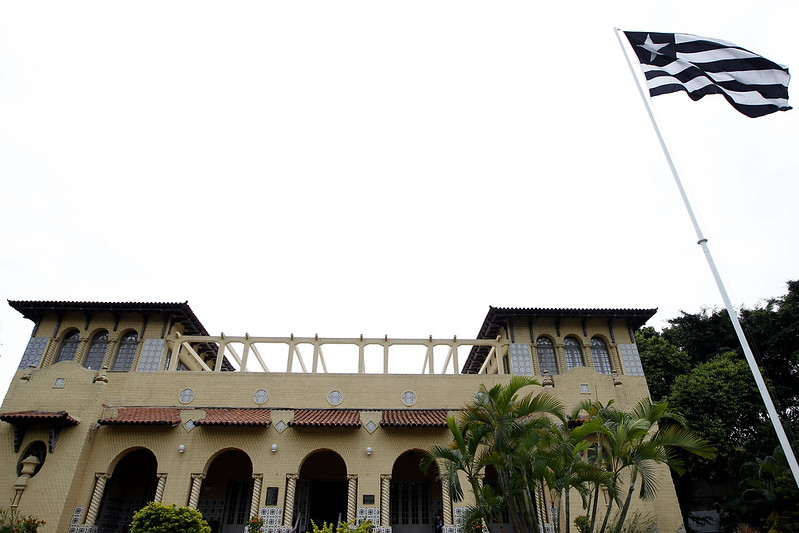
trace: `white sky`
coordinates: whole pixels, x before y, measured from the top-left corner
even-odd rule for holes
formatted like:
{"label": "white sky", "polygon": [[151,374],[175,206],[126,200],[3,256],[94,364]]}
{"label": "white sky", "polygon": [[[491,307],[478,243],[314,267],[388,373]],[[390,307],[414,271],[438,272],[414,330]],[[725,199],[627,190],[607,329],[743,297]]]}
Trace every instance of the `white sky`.
{"label": "white sky", "polygon": [[[0,12],[0,298],[16,300],[187,301],[212,334],[366,336],[474,338],[490,305],[528,307],[660,307],[651,324],[660,328],[681,309],[691,312],[722,303],[612,29],[692,33],[729,40],[787,66],[799,69],[799,3],[777,0],[761,11],[748,1],[625,2],[325,1],[284,2],[1,2]],[[799,194],[799,110],[752,120],[736,112],[718,95],[694,103],[681,92],[653,99],[654,110],[735,305],[753,306],[760,298],[783,295],[786,281],[799,277],[797,198]],[[3,302],[0,306],[0,391],[5,391],[33,327]]]}

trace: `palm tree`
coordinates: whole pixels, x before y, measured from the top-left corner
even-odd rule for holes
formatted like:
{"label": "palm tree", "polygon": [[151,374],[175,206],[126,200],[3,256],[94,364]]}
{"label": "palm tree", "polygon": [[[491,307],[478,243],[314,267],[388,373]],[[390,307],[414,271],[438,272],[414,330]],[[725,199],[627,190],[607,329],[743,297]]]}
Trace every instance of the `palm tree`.
{"label": "palm tree", "polygon": [[537,533],[537,519],[531,509],[533,504],[525,469],[526,463],[518,463],[518,448],[529,432],[546,431],[553,423],[544,414],[563,421],[563,407],[560,401],[545,393],[535,394],[531,392],[520,398],[519,393],[522,388],[532,385],[540,385],[536,380],[522,376],[513,376],[507,385],[498,384],[489,389],[481,385],[474,401],[466,406],[462,419],[469,425],[482,428],[483,440],[496,471],[500,490],[504,497],[515,532]]}
{"label": "palm tree", "polygon": [[441,481],[448,484],[451,496],[455,502],[463,500],[464,492],[458,473],[463,472],[475,498],[475,509],[481,518],[487,522],[491,522],[496,513],[492,511],[498,504],[492,494],[483,491],[479,474],[486,464],[486,450],[480,447],[488,428],[456,422],[453,417],[448,417],[447,424],[453,437],[453,441],[450,446],[446,447],[435,445],[425,454],[421,464],[422,470],[426,473],[432,463],[436,462],[444,469],[440,474]]}
{"label": "palm tree", "polygon": [[598,488],[604,485],[608,485],[612,480],[611,475],[596,462],[591,462],[588,458],[588,453],[595,444],[590,437],[598,431],[601,424],[599,421],[579,426],[572,430],[566,426],[559,428],[553,428],[551,442],[546,452],[546,458],[550,473],[548,485],[553,495],[553,500],[563,501],[564,507],[564,515],[567,531],[571,524],[570,508],[570,490],[575,488],[582,499],[583,506],[587,508],[591,497],[590,485]]}
{"label": "palm tree", "polygon": [[[603,444],[603,431],[604,415],[612,409],[613,398],[605,405],[597,400],[582,400],[568,417],[567,425],[578,428],[574,438],[591,441],[592,445],[586,452],[587,461],[604,474],[598,480],[588,480],[588,485],[594,489],[589,495],[587,503],[584,507],[588,510],[587,517],[587,533],[592,533],[596,524],[599,497],[600,491],[603,486],[607,489],[609,498],[618,501],[618,491],[612,475],[608,472],[607,457],[603,452],[605,448]],[[587,414],[584,418],[581,413]]]}
{"label": "palm tree", "polygon": [[[605,420],[602,431],[608,462],[615,486],[620,480],[622,472],[629,471],[629,484],[626,497],[618,521],[615,533],[620,533],[627,515],[636,483],[640,480],[639,497],[646,500],[654,498],[657,492],[656,465],[661,462],[681,474],[684,469],[683,461],[674,452],[679,449],[707,458],[715,458],[715,450],[684,425],[682,418],[673,411],[669,410],[666,403],[653,403],[648,398],[638,403],[629,413],[607,408],[602,416]],[[600,533],[604,533],[613,502],[612,498],[609,503]]]}

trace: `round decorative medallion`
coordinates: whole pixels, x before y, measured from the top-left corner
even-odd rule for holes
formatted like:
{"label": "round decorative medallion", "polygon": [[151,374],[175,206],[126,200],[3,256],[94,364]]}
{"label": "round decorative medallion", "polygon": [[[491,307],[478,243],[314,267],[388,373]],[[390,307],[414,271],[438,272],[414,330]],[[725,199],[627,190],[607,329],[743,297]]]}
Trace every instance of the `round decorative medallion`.
{"label": "round decorative medallion", "polygon": [[259,389],[254,393],[253,400],[256,404],[264,404],[268,399],[268,393],[267,391],[263,389]]}
{"label": "round decorative medallion", "polygon": [[190,403],[194,398],[194,393],[192,389],[187,388],[182,390],[179,394],[179,399],[181,403],[186,404]]}
{"label": "round decorative medallion", "polygon": [[409,407],[414,405],[417,400],[416,394],[412,391],[405,391],[402,395],[402,402],[404,405]]}
{"label": "round decorative medallion", "polygon": [[328,397],[328,401],[330,404],[335,406],[340,404],[343,400],[343,396],[341,392],[337,390],[334,390],[329,393]]}

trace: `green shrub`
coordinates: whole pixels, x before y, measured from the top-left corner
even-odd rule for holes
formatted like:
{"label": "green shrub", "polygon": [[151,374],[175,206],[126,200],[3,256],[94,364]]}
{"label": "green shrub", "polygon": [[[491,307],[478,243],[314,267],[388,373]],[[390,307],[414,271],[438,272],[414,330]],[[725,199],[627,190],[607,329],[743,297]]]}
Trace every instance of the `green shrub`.
{"label": "green shrub", "polygon": [[130,526],[130,533],[210,533],[211,529],[198,510],[185,507],[177,507],[173,504],[167,505],[151,502],[135,514]]}
{"label": "green shrub", "polygon": [[[355,523],[355,519],[347,522],[341,523],[335,528],[335,533],[371,533],[373,530],[373,525],[371,521],[365,521],[356,527]],[[334,533],[334,525],[323,522],[322,527],[317,526],[311,519],[312,533]]]}
{"label": "green shrub", "polygon": [[579,533],[585,533],[588,527],[587,516],[583,515],[579,515],[574,520],[574,524],[576,528]]}
{"label": "green shrub", "polygon": [[31,515],[27,516],[20,515],[15,509],[8,510],[4,509],[0,509],[0,533],[35,533],[40,525],[45,525],[44,521]]}

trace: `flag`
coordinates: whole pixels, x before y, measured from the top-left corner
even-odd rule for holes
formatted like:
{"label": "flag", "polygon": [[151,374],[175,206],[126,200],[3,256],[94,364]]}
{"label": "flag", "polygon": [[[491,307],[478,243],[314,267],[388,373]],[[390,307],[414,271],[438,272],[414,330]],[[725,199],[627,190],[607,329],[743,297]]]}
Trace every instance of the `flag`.
{"label": "flag", "polygon": [[790,76],[787,68],[729,42],[686,34],[639,32],[625,32],[641,64],[651,97],[684,90],[694,102],[709,94],[721,94],[738,111],[750,117],[759,117],[778,111],[786,111],[792,108],[788,104],[788,85]]}

